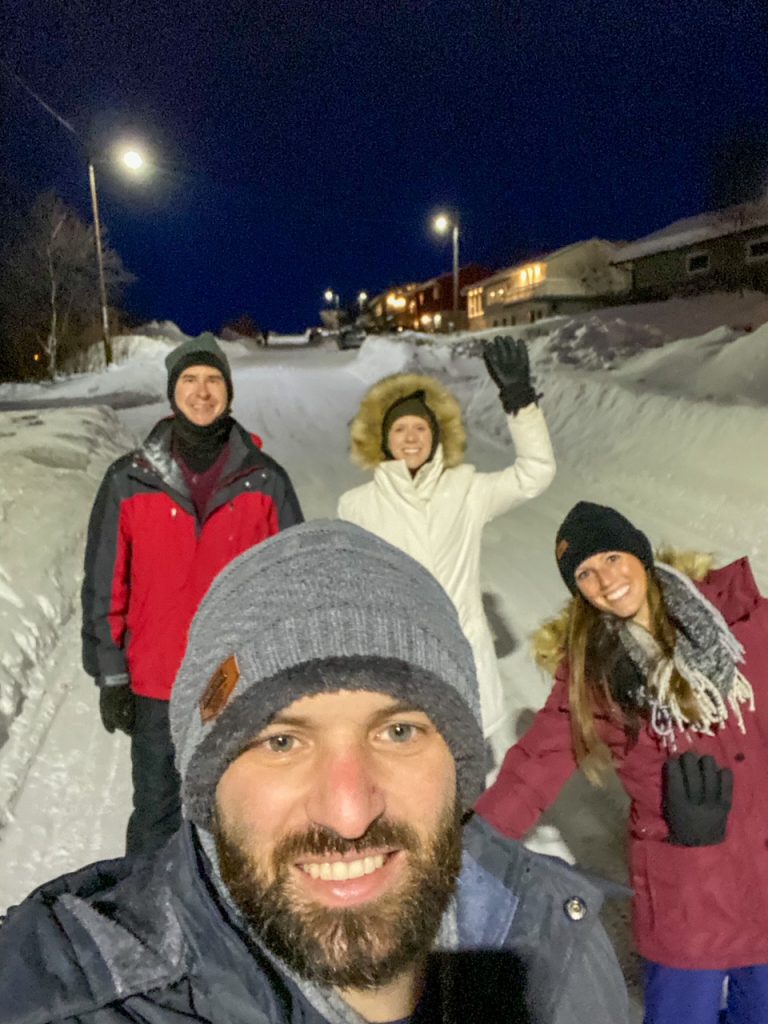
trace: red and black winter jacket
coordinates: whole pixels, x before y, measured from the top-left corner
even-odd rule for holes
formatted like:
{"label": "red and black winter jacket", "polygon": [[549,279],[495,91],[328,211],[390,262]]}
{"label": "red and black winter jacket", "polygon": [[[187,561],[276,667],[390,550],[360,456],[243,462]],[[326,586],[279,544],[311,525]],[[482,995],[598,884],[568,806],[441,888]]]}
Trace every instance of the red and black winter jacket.
{"label": "red and black winter jacket", "polygon": [[258,447],[257,439],[235,422],[229,439],[227,460],[201,521],[197,516],[180,467],[171,455],[172,417],[158,422],[141,448],[115,461],[106,473],[93,507],[88,529],[82,597],[83,664],[87,673],[97,678],[127,674],[135,694],[167,700],[184,653],[188,627],[201,600],[216,575],[241,552],[288,527],[304,521],[300,506],[286,471]]}

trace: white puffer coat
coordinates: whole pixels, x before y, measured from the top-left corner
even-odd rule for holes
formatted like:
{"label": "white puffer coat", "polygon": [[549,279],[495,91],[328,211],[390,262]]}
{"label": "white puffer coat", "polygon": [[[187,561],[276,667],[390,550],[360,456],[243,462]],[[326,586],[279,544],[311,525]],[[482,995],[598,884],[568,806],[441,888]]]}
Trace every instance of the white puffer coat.
{"label": "white puffer coat", "polygon": [[543,492],[555,476],[555,463],[547,427],[541,410],[533,404],[506,418],[517,456],[513,464],[499,472],[481,473],[468,463],[445,469],[442,443],[433,458],[412,477],[404,461],[381,461],[375,468],[373,481],[342,494],[338,507],[338,516],[371,531],[417,559],[436,577],[456,605],[464,632],[473,647],[479,680],[484,731],[487,738],[502,727],[506,714],[493,641],[482,606],[480,579],[481,532],[488,521]]}

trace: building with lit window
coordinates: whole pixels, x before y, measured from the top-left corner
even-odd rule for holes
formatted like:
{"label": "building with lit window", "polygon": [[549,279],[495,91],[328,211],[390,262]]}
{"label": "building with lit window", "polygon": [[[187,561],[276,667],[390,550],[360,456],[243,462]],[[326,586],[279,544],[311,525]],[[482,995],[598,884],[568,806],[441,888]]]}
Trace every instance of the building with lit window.
{"label": "building with lit window", "polygon": [[464,288],[463,293],[467,303],[468,327],[473,330],[529,324],[546,317],[583,311],[603,305],[606,298],[627,291],[631,277],[626,268],[615,265],[613,261],[620,246],[601,239],[594,239],[578,242],[503,269]]}
{"label": "building with lit window", "polygon": [[747,288],[759,291],[768,291],[768,201],[747,203],[679,220],[660,230],[631,242],[621,248],[613,262],[631,273],[633,298],[652,299],[708,291]]}
{"label": "building with lit window", "polygon": [[488,275],[489,268],[476,264],[468,264],[459,269],[459,312],[455,315],[453,309],[453,274],[449,272],[424,282],[393,287],[373,297],[368,304],[368,318],[373,330],[413,330],[427,333],[452,331],[466,327],[467,321],[466,312],[467,308],[466,287]]}

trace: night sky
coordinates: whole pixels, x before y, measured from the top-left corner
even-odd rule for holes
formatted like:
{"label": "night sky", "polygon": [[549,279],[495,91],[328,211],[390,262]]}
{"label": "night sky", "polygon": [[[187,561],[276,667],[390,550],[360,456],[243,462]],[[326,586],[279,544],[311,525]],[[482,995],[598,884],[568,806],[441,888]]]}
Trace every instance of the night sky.
{"label": "night sky", "polygon": [[[174,320],[188,333],[215,328],[244,312],[272,330],[298,330],[317,322],[323,291],[330,286],[350,301],[362,288],[371,294],[393,283],[424,279],[450,269],[450,244],[429,233],[429,214],[443,205],[460,211],[463,258],[496,267],[593,235],[616,240],[634,238],[710,206],[728,159],[768,132],[768,5],[760,0],[637,0],[633,3],[589,0],[372,2],[368,0],[250,0],[132,0],[5,0],[0,15],[0,57],[63,115],[100,155],[121,133],[144,138],[159,168],[144,185],[126,183],[105,164],[98,169],[102,213],[111,242],[138,279],[127,295],[127,306],[140,316]],[[85,159],[74,138],[0,72],[0,184],[29,196],[50,187],[90,218]]]}

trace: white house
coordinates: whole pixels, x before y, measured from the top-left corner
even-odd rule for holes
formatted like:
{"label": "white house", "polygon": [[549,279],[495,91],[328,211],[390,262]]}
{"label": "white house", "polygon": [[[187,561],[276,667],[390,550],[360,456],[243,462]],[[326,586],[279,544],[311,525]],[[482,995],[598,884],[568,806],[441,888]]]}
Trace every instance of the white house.
{"label": "white house", "polygon": [[588,240],[574,243],[536,258],[503,269],[463,289],[461,294],[466,295],[469,330],[476,330],[532,323],[544,317],[587,310],[601,306],[605,297],[627,291],[632,277],[627,269],[613,264],[620,246],[605,240],[593,238]]}

